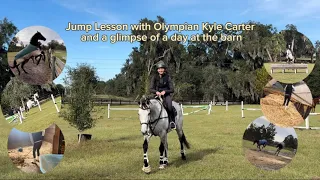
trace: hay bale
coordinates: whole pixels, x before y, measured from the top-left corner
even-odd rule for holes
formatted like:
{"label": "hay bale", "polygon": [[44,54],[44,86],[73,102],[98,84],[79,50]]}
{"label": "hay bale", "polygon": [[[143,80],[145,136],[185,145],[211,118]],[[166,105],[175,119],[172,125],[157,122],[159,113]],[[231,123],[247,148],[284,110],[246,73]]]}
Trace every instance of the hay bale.
{"label": "hay bale", "polygon": [[298,112],[296,108],[292,102],[290,102],[287,109],[283,106],[284,96],[279,94],[270,94],[263,98],[262,98],[260,102],[262,111],[265,117],[272,123],[278,126],[283,127],[291,127],[296,126],[304,122],[302,115]]}

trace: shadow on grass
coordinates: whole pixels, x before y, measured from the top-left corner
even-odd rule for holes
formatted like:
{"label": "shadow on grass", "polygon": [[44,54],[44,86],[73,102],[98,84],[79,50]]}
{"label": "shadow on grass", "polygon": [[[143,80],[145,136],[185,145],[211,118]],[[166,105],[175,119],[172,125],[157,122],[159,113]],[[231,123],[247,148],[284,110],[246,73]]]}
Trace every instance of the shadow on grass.
{"label": "shadow on grass", "polygon": [[211,148],[207,149],[203,149],[195,152],[193,152],[189,154],[187,152],[186,156],[187,160],[183,160],[180,158],[171,162],[169,162],[172,166],[172,163],[175,167],[179,167],[185,164],[201,160],[206,156],[212,154],[216,153],[217,151],[221,149],[222,148]]}

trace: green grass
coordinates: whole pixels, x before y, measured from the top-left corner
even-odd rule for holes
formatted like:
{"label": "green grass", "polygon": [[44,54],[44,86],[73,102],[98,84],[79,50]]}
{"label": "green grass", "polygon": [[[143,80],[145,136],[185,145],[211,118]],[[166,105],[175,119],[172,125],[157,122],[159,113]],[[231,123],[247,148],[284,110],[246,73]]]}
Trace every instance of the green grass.
{"label": "green grass", "polygon": [[[12,126],[2,120],[0,126],[1,135],[0,140],[5,143],[0,144],[0,162],[1,179],[15,178],[20,179],[68,179],[72,178],[81,179],[96,179],[100,178],[121,179],[294,179],[310,179],[320,175],[319,141],[320,131],[297,131],[299,145],[295,158],[286,166],[280,170],[272,172],[259,169],[254,166],[244,157],[242,139],[244,131],[251,122],[262,115],[262,111],[245,111],[246,118],[241,118],[240,105],[229,105],[229,111],[225,111],[225,106],[214,106],[212,115],[206,115],[208,111],[204,111],[184,117],[184,132],[192,148],[186,151],[187,161],[181,161],[179,143],[175,132],[169,133],[169,166],[164,170],[158,170],[159,150],[159,137],[152,137],[149,146],[149,158],[152,169],[152,174],[147,175],[142,172],[143,160],[143,152],[142,148],[143,138],[140,132],[140,124],[138,118],[137,111],[111,111],[111,119],[107,119],[107,112],[106,107],[97,107],[95,117],[101,117],[95,127],[85,132],[94,135],[92,140],[82,144],[77,144],[77,130],[71,127],[55,113],[55,109],[51,101],[42,105],[44,111],[32,114],[24,124],[17,126],[24,131],[36,131],[48,127],[50,123],[55,122],[61,128],[66,140],[66,149],[64,158],[56,168],[47,174],[27,174],[19,171],[11,162],[7,154],[7,139]],[[310,124],[320,126],[319,116],[313,116]],[[260,107],[257,105],[247,105],[245,107]],[[196,109],[186,109],[191,111]]]}
{"label": "green grass", "polygon": [[306,71],[302,69],[300,70],[298,69],[296,74],[295,75],[294,70],[288,69],[290,70],[285,70],[286,72],[284,73],[283,74],[281,69],[277,70],[279,69],[273,71],[273,74],[271,74],[271,64],[278,64],[276,63],[264,63],[264,68],[265,66],[266,70],[270,75],[271,76],[277,80],[284,83],[295,83],[300,81],[304,79],[311,73],[313,69],[315,64],[308,64],[308,73],[305,73]]}
{"label": "green grass", "polygon": [[66,64],[67,52],[65,51],[59,50],[55,50],[53,54],[53,55],[57,57],[65,64]]}

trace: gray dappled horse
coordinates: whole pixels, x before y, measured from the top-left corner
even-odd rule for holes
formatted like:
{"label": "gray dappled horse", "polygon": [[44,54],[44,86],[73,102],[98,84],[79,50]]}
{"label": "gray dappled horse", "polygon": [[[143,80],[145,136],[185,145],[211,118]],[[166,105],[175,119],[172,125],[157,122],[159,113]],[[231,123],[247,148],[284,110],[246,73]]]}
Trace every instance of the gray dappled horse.
{"label": "gray dappled horse", "polygon": [[[138,113],[140,121],[141,127],[141,132],[144,137],[143,149],[144,153],[144,165],[142,169],[145,173],[150,173],[151,171],[147,154],[149,141],[152,136],[160,136],[160,144],[159,148],[160,156],[160,164],[159,169],[164,169],[168,164],[168,149],[167,134],[172,131],[169,125],[168,114],[162,102],[162,99],[150,99],[144,96],[140,99],[139,103],[139,111]],[[175,115],[176,131],[178,135],[180,143],[181,155],[182,160],[186,160],[184,148],[184,144],[188,149],[190,148],[183,131],[183,115],[182,110],[178,103],[173,101],[172,105],[174,109]]]}

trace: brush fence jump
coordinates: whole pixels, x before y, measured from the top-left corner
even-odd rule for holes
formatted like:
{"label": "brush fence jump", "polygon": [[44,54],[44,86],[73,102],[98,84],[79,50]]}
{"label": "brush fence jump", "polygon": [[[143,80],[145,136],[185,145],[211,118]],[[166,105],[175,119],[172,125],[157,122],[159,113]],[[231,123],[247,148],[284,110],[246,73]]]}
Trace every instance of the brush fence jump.
{"label": "brush fence jump", "polygon": [[295,73],[297,73],[297,69],[305,69],[307,74],[308,72],[308,65],[306,64],[271,64],[271,74],[273,74],[273,70],[276,69],[282,69],[282,73],[285,73],[285,70],[288,69],[294,69]]}
{"label": "brush fence jump", "polygon": [[[184,106],[181,104],[180,104],[182,111],[183,115],[188,115],[196,113],[204,110],[208,110],[208,115],[211,113],[212,109],[212,103],[208,104],[210,105],[204,106]],[[184,109],[183,111],[184,108],[201,108],[201,109],[193,111],[188,113],[184,113]]]}
{"label": "brush fence jump", "polygon": [[299,129],[315,130],[320,130],[320,127],[310,127],[309,122],[309,117],[311,116],[315,116],[320,115],[320,113],[310,113],[309,115],[305,120],[305,126],[294,126],[294,128]]}
{"label": "brush fence jump", "polygon": [[261,111],[261,109],[255,108],[244,108],[244,105],[242,100],[241,103],[241,114],[242,118],[246,117],[244,116],[244,112],[245,110],[248,111]]}

